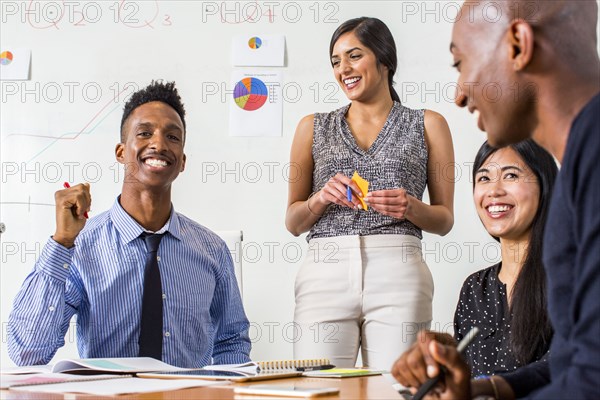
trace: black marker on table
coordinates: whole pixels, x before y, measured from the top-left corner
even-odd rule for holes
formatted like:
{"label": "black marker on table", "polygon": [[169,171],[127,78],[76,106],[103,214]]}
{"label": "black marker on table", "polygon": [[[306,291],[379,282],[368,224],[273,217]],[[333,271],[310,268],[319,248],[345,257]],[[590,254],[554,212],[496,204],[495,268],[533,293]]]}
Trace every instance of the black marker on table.
{"label": "black marker on table", "polygon": [[[415,400],[421,400],[432,388],[436,386],[439,381],[444,378],[445,372],[445,368],[440,365],[440,372],[434,377],[429,379],[422,385],[420,387],[417,392],[412,399]],[[457,352],[462,353],[478,334],[480,330],[476,327],[473,327],[463,338],[460,342],[457,347]]]}
{"label": "black marker on table", "polygon": [[304,372],[320,370],[325,370],[335,368],[335,365],[327,364],[323,365],[321,365],[302,367],[298,367],[297,366],[296,371],[300,372]]}

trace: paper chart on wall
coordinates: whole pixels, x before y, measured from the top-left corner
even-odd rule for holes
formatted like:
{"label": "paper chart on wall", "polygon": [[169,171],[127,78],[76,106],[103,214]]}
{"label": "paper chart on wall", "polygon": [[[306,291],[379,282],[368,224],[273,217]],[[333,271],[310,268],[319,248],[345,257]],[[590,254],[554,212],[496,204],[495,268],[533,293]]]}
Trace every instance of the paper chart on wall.
{"label": "paper chart on wall", "polygon": [[31,57],[31,49],[6,47],[2,46],[0,49],[0,80],[29,80],[30,65]]}
{"label": "paper chart on wall", "polygon": [[234,66],[284,66],[285,42],[285,35],[280,35],[247,34],[234,37],[232,43],[232,61]]}
{"label": "paper chart on wall", "polygon": [[282,136],[282,74],[278,71],[233,71],[231,81],[233,92],[230,98],[229,115],[229,136]]}

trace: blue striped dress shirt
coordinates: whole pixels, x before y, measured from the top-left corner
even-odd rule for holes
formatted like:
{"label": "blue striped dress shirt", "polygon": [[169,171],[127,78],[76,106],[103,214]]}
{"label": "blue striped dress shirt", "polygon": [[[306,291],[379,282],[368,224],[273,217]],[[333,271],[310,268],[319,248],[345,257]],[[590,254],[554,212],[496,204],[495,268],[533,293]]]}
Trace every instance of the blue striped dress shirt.
{"label": "blue striped dress shirt", "polygon": [[[8,349],[11,359],[18,365],[47,364],[64,342],[64,338],[72,316],[77,313],[77,344],[81,358],[104,357],[136,357],[138,354],[146,246],[140,235],[144,230],[120,205],[118,198],[111,209],[89,220],[77,238],[75,247],[68,249],[50,239],[16,297],[8,326]],[[163,362],[182,367],[201,367],[209,364],[238,363],[249,361],[250,343],[248,333],[249,323],[244,312],[230,254],[223,240],[209,230],[172,209],[170,218],[164,229],[168,232],[162,240],[158,253],[158,262],[161,274],[164,304],[163,311]]]}

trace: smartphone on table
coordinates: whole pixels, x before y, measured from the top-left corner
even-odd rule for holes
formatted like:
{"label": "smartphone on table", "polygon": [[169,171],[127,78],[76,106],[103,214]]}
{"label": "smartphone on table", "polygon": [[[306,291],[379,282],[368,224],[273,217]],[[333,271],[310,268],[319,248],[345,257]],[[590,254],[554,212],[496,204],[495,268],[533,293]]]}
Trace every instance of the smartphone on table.
{"label": "smartphone on table", "polygon": [[288,397],[311,397],[335,394],[339,393],[339,388],[313,388],[290,386],[257,385],[252,385],[250,386],[238,386],[234,388],[234,393],[237,394],[260,395],[268,395]]}

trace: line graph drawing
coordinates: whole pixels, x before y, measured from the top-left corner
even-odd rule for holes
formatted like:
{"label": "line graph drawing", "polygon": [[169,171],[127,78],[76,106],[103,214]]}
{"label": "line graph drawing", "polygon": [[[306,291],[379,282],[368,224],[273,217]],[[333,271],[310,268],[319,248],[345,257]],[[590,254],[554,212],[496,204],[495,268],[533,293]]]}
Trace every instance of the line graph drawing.
{"label": "line graph drawing", "polygon": [[55,204],[48,203],[32,202],[31,200],[31,196],[28,196],[28,200],[26,201],[14,201],[0,202],[1,205],[23,205],[27,206],[27,211],[31,213],[31,206],[44,206],[55,207]]}
{"label": "line graph drawing", "polygon": [[47,139],[51,139],[52,141],[29,159],[25,163],[30,163],[55,144],[61,140],[76,140],[79,136],[92,134],[101,123],[116,110],[122,106],[119,102],[103,116],[98,121],[96,124],[86,131],[90,126],[111,104],[115,102],[115,99],[119,98],[129,88],[127,85],[119,92],[98,111],[83,127],[83,128],[76,132],[67,132],[57,136],[37,134],[19,133],[14,133],[6,135],[3,140],[4,141],[9,138],[14,137],[31,137]]}

